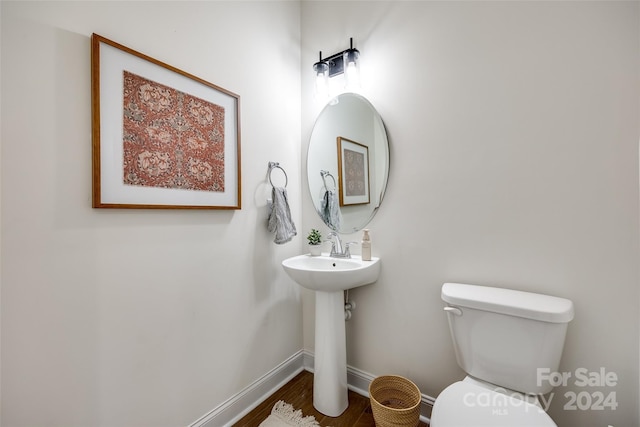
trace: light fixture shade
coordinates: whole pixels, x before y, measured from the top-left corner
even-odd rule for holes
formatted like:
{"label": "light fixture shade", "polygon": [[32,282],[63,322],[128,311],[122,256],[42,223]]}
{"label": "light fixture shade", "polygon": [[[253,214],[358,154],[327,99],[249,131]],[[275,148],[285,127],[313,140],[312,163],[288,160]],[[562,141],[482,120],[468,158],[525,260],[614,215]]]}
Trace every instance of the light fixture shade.
{"label": "light fixture shade", "polygon": [[344,69],[345,83],[345,87],[349,90],[355,91],[360,88],[359,54],[359,50],[351,48],[344,51],[343,58]]}
{"label": "light fixture shade", "polygon": [[324,98],[328,97],[329,90],[328,92],[329,65],[324,61],[321,58],[320,61],[315,63],[313,67],[315,74],[315,93],[316,97],[320,98]]}

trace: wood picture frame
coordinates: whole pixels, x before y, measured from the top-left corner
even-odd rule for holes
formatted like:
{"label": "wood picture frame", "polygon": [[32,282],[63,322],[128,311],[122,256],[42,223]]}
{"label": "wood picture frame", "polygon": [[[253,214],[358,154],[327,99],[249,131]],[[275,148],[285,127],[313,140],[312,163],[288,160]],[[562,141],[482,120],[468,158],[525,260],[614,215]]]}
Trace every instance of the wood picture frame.
{"label": "wood picture frame", "polygon": [[338,162],[338,176],[339,202],[340,206],[344,206],[366,204],[370,203],[369,164],[369,155],[367,146],[346,138],[337,136]]}
{"label": "wood picture frame", "polygon": [[241,209],[240,97],[234,93],[94,33],[91,44],[93,208],[189,209]]}

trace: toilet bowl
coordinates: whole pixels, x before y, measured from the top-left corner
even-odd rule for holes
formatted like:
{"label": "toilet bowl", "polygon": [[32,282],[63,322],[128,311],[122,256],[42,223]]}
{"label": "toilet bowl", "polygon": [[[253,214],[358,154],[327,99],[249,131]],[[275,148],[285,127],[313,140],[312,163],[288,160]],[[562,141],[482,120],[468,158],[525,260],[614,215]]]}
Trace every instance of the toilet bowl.
{"label": "toilet bowl", "polygon": [[435,401],[430,422],[430,427],[475,427],[530,426],[543,427],[556,425],[541,405],[538,396],[548,393],[554,388],[548,381],[539,381],[538,372],[542,369],[557,373],[564,344],[568,323],[574,318],[573,304],[570,300],[546,295],[493,287],[452,283],[444,283],[441,296],[447,304],[444,309],[447,314],[449,326],[458,365],[468,374],[463,380],[454,383],[444,389]]}
{"label": "toilet bowl", "polygon": [[430,425],[432,427],[551,427],[556,425],[536,399],[510,390],[497,388],[488,384],[484,384],[470,377],[467,377],[463,380],[452,384],[442,391],[436,400],[432,411]]}

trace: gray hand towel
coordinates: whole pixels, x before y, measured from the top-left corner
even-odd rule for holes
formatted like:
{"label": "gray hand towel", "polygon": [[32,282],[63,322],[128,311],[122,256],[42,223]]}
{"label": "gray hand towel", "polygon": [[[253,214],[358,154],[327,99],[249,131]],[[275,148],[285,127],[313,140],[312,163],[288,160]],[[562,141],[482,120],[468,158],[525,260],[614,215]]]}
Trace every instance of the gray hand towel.
{"label": "gray hand towel", "polygon": [[324,195],[323,199],[321,200],[321,204],[320,215],[323,220],[327,226],[333,230],[339,230],[341,221],[340,214],[339,201],[337,195],[334,191],[327,190]]}
{"label": "gray hand towel", "polygon": [[275,233],[274,243],[278,244],[283,244],[290,241],[297,233],[295,225],[292,220],[287,196],[286,189],[281,187],[272,187],[272,201],[270,205],[270,211],[268,221],[268,230]]}

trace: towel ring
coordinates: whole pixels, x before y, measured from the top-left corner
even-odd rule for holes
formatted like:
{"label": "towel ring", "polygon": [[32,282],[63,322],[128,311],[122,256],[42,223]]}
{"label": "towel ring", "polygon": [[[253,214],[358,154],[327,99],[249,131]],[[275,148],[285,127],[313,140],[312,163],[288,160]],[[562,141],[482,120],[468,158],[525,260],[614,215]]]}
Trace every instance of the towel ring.
{"label": "towel ring", "polygon": [[280,166],[278,162],[269,162],[269,171],[268,169],[269,177],[269,181],[273,188],[273,183],[271,179],[271,175],[272,171],[276,168],[281,170],[284,174],[285,178],[285,183],[284,187],[286,188],[288,184],[288,177],[286,171]]}
{"label": "towel ring", "polygon": [[326,177],[328,176],[333,180],[334,186],[334,191],[337,190],[337,186],[336,181],[334,177],[330,172],[325,170],[321,170],[320,173],[320,174],[322,177],[324,184],[325,189],[328,190],[329,190],[326,182]]}

